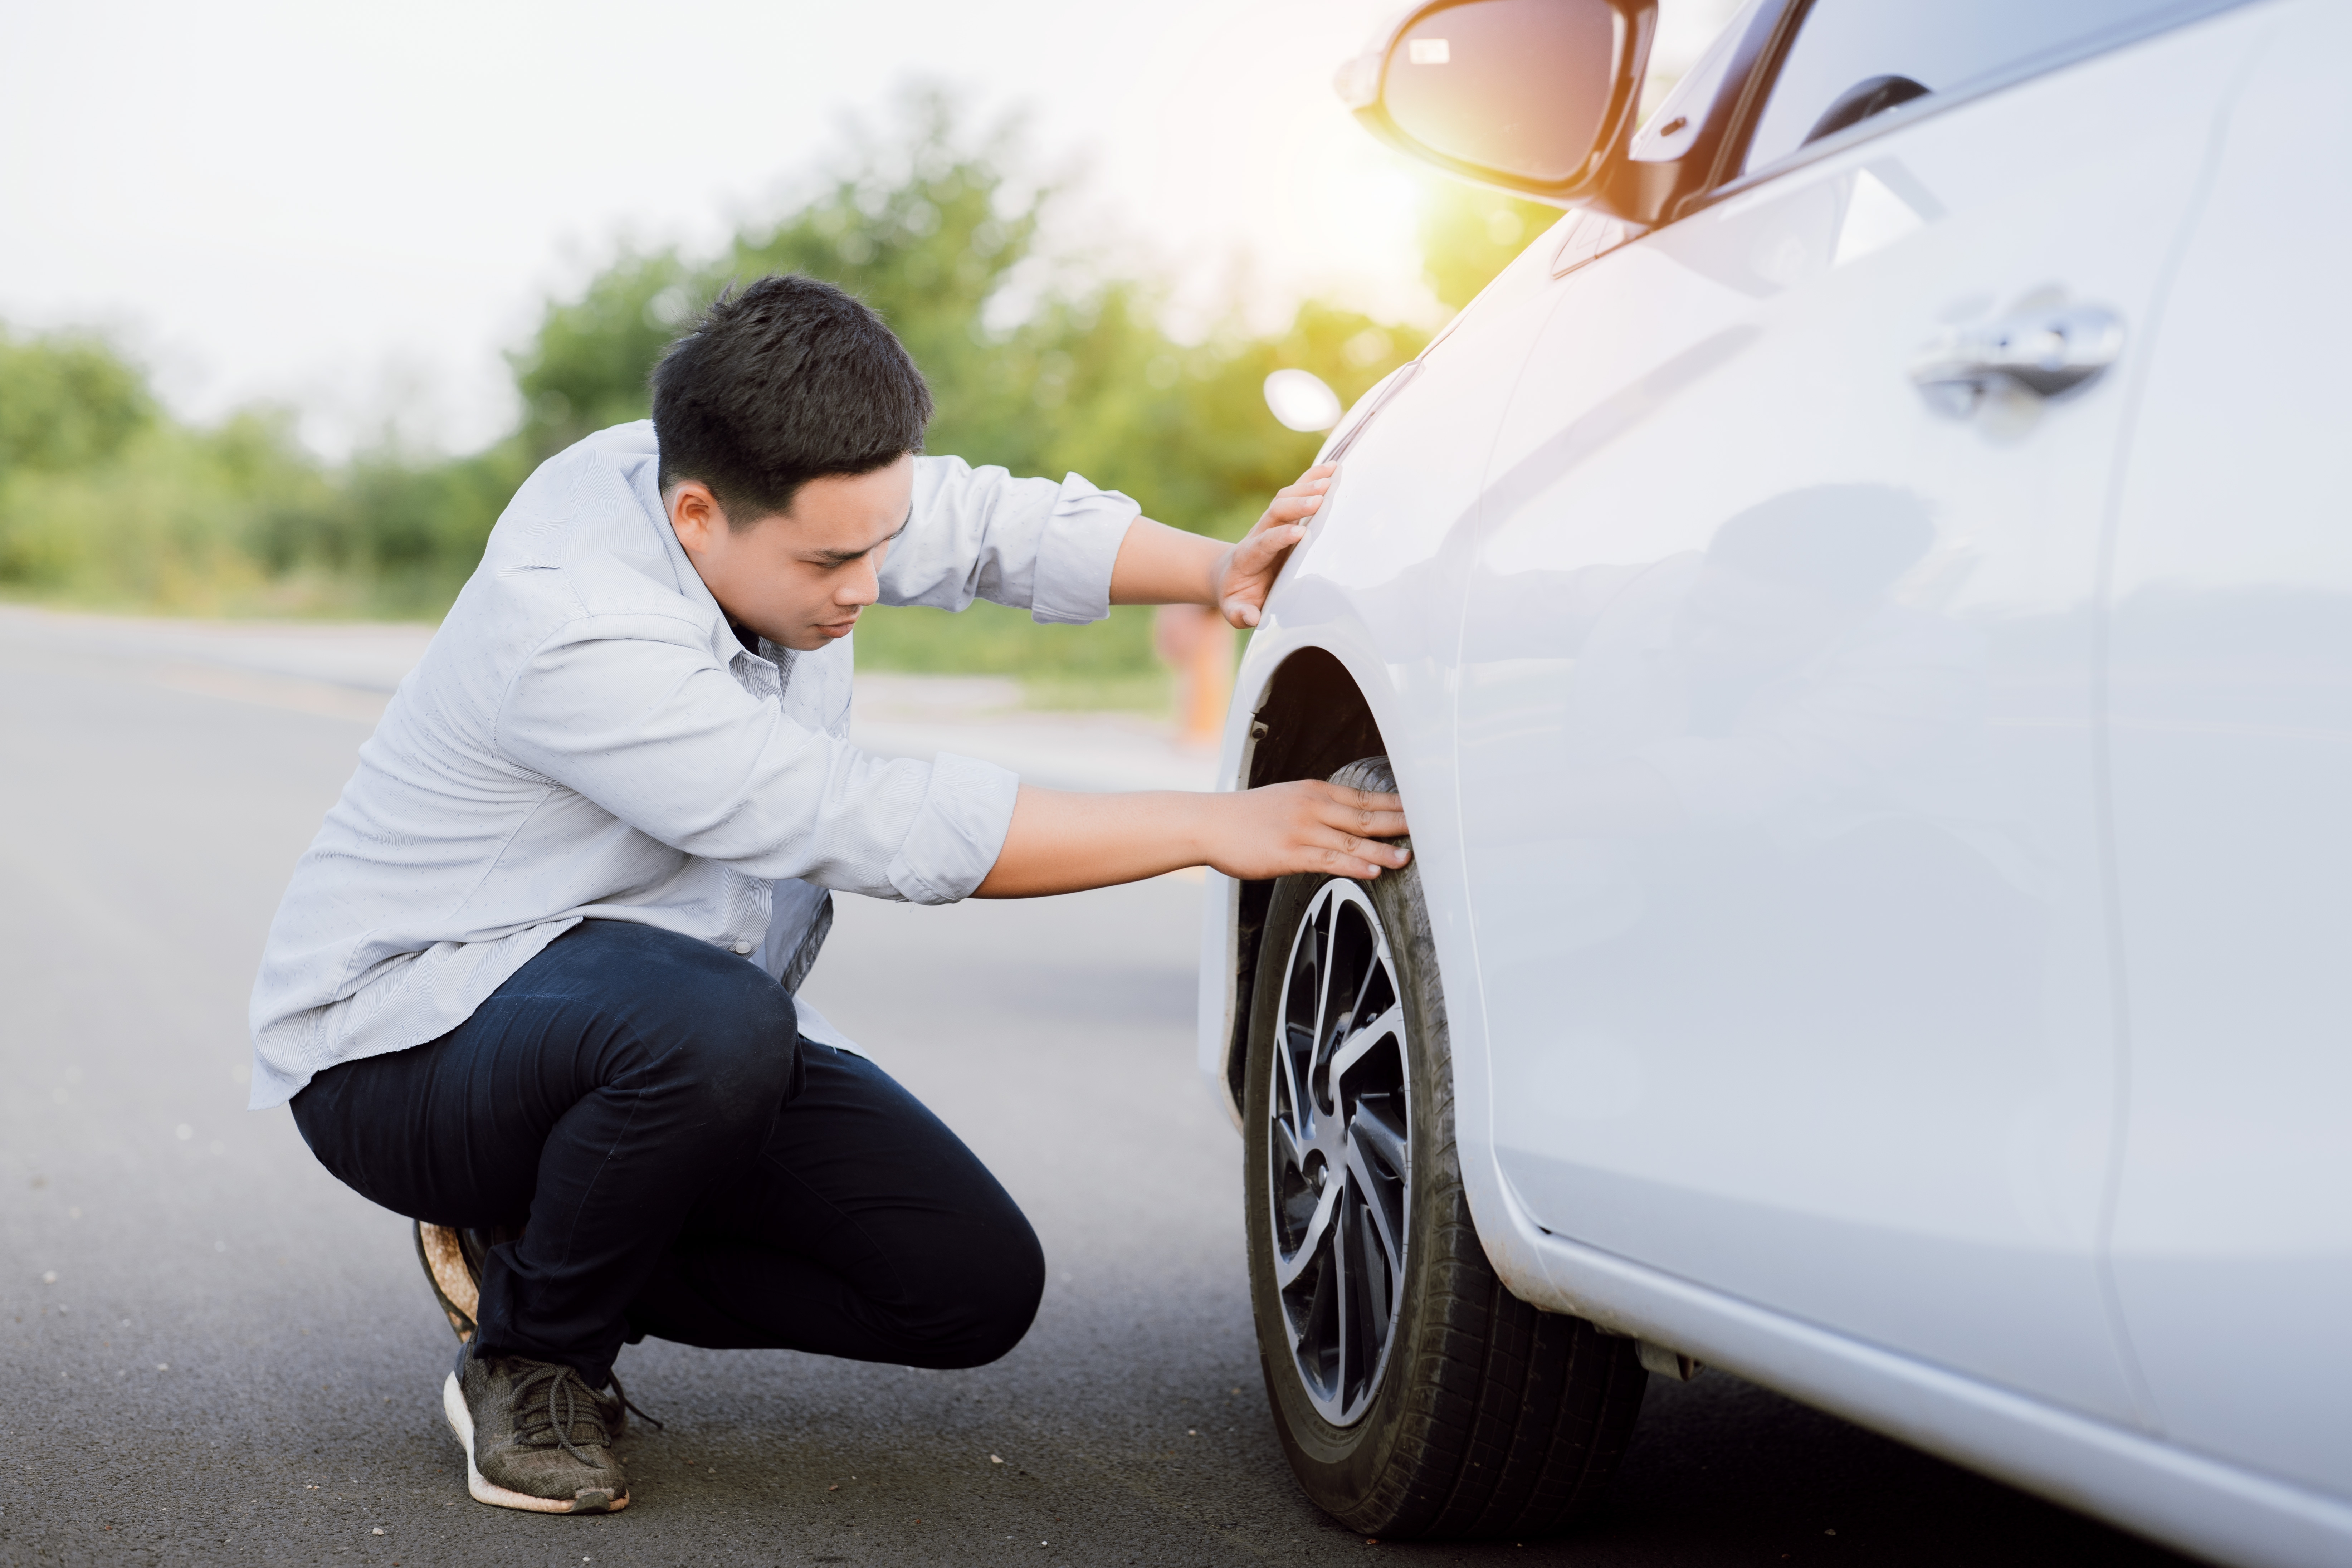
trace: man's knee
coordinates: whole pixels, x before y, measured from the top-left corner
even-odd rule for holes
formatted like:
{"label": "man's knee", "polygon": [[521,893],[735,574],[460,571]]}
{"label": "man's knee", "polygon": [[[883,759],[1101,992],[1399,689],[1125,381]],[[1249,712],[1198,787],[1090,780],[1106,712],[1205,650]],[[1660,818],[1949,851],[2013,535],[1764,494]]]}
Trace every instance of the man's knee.
{"label": "man's knee", "polygon": [[992,1227],[984,1238],[986,1246],[975,1247],[952,1268],[940,1270],[940,1287],[945,1294],[932,1326],[930,1356],[923,1364],[940,1370],[977,1367],[1000,1359],[1020,1342],[1033,1323],[1047,1278],[1041,1245],[1024,1221],[1013,1232]]}

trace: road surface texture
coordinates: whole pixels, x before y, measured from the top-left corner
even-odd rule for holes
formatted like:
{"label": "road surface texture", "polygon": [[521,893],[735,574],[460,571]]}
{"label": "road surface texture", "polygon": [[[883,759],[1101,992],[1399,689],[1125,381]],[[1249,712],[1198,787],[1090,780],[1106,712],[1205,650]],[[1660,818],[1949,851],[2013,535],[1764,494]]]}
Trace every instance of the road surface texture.
{"label": "road surface texture", "polygon": [[924,910],[849,900],[811,994],[971,1142],[1034,1218],[1052,1277],[1034,1332],[1000,1363],[957,1373],[646,1344],[623,1355],[629,1392],[668,1426],[632,1437],[633,1507],[616,1517],[548,1519],[471,1503],[438,1400],[452,1342],[418,1276],[404,1223],[342,1189],[311,1163],[284,1110],[247,1113],[245,1000],[264,931],[289,868],[345,777],[383,693],[360,632],[309,656],[298,636],[227,655],[14,612],[0,631],[0,1563],[794,1564],[1237,1564],[1402,1559],[1415,1563],[2089,1565],[2177,1563],[2147,1545],[1722,1375],[1653,1389],[1612,1508],[1571,1538],[1515,1545],[1370,1545],[1308,1508],[1288,1477],[1268,1420],[1245,1304],[1237,1141],[1190,1065],[1197,882],[1177,878],[1068,900]]}

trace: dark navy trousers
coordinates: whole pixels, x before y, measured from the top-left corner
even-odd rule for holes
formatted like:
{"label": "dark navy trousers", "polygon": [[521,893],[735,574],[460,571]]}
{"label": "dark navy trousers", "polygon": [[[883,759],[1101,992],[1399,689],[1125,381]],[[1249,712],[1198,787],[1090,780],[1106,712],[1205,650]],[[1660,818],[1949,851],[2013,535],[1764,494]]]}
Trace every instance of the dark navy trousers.
{"label": "dark navy trousers", "polygon": [[650,1336],[710,1348],[782,1348],[929,1368],[973,1367],[1003,1355],[1026,1333],[1044,1286],[1043,1255],[1032,1229],[1001,1185],[951,1131],[876,1065],[798,1037],[791,997],[752,963],[689,938],[628,922],[589,921],[556,940],[447,1036],[408,1049],[342,1064],[319,1075],[292,1102],[299,1131],[326,1169],[370,1200],[403,1215],[447,1226],[522,1228],[488,1256],[478,1317],[483,1351],[571,1364],[601,1388],[622,1343]]}

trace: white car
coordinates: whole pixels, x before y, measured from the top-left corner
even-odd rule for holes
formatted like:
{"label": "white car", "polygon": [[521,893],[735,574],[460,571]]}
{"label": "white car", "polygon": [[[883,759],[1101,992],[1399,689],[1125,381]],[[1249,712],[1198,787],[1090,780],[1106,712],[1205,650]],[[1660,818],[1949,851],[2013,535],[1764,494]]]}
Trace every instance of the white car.
{"label": "white car", "polygon": [[1636,132],[1654,0],[1473,0],[1423,6],[1339,80],[1376,132],[1455,173],[1570,207],[1422,356],[1360,401],[1332,436],[1340,478],[1248,649],[1221,764],[1226,786],[1331,775],[1396,782],[1414,828],[1415,867],[1373,882],[1212,880],[1202,969],[1201,1068],[1243,1131],[1255,1321],[1282,1441],[1313,1500],[1368,1534],[1523,1536],[1567,1520],[1605,1487],[1651,1376],[1714,1365],[2188,1551],[2243,1564],[2352,1563],[2352,6],[2336,0],[1756,0]]}

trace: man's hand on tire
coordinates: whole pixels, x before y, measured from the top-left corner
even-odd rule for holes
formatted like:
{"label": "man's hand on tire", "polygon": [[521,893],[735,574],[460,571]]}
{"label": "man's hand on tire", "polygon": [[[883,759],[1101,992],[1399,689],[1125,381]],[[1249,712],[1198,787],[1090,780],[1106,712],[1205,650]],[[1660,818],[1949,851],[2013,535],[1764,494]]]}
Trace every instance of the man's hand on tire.
{"label": "man's hand on tire", "polygon": [[1298,873],[1331,874],[1366,879],[1409,863],[1410,849],[1382,841],[1408,833],[1400,797],[1315,780],[1300,780],[1212,798],[1232,804],[1222,831],[1204,862],[1238,879],[1255,880]]}
{"label": "man's hand on tire", "polygon": [[1119,884],[1192,866],[1207,865],[1235,878],[1258,880],[1302,872],[1370,879],[1409,863],[1410,849],[1383,842],[1409,832],[1398,795],[1304,779],[1224,795],[1162,792],[1112,795],[1072,794],[1022,786],[1005,841],[993,868],[974,891],[980,897],[1031,897]]}

